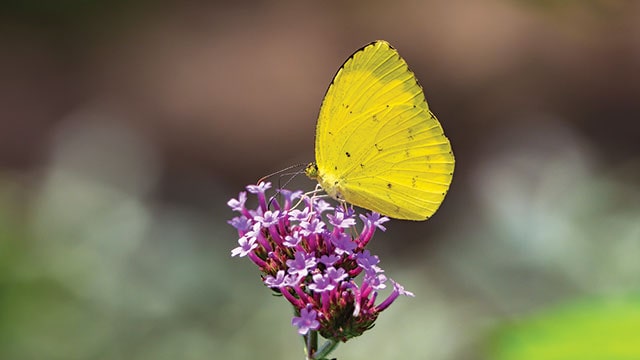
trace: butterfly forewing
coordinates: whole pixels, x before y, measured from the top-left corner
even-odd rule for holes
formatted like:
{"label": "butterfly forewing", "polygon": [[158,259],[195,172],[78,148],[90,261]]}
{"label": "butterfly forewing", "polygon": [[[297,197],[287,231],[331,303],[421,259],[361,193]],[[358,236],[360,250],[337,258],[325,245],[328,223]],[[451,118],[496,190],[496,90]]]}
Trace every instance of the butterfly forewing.
{"label": "butterfly forewing", "polygon": [[362,48],[352,55],[338,72],[328,90],[322,105],[318,122],[316,138],[316,161],[320,178],[331,178],[331,183],[322,183],[326,191],[334,194],[336,189],[347,202],[397,218],[421,220],[430,216],[436,211],[448,189],[453,171],[454,161],[449,142],[445,136],[439,123],[429,110],[421,87],[405,62],[389,44],[383,41],[377,41]]}

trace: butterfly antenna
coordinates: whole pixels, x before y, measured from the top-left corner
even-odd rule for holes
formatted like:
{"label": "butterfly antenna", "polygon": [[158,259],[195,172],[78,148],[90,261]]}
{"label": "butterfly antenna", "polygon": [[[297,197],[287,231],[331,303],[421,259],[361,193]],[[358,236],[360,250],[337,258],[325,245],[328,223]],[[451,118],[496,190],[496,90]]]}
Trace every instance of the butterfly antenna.
{"label": "butterfly antenna", "polygon": [[[298,168],[304,166],[306,166],[306,164],[302,163],[293,165],[290,166],[285,168],[264,176],[257,181],[257,184],[259,184],[267,179],[284,172],[290,170],[294,168]],[[294,174],[296,174],[300,173],[299,171]]]}
{"label": "butterfly antenna", "polygon": [[[278,178],[278,187],[276,190],[274,195],[270,197],[269,201],[267,203],[267,208],[270,208],[271,204],[280,193],[282,188],[291,182],[295,177],[303,172],[303,170],[298,170],[292,173],[287,173],[284,175],[292,175],[282,186],[280,182],[280,178]],[[264,181],[269,178],[279,174],[285,173],[285,172],[294,168],[300,168],[307,165],[303,163],[292,165],[265,176],[258,180],[258,184]]]}
{"label": "butterfly antenna", "polygon": [[284,184],[280,184],[280,177],[279,180],[279,189],[285,188],[295,177],[303,173],[305,171],[303,170],[297,170],[297,171],[290,173],[285,173],[280,176],[290,176],[285,182]]}

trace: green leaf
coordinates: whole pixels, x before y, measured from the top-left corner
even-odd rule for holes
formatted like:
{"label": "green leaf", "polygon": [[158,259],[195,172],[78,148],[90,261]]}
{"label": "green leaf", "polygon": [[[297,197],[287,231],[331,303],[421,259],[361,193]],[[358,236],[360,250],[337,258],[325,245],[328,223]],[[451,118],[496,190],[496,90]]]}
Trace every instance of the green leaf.
{"label": "green leaf", "polygon": [[505,325],[494,335],[489,348],[490,359],[501,360],[601,360],[640,360],[640,297],[613,300],[590,300],[577,302],[553,309],[521,321]]}

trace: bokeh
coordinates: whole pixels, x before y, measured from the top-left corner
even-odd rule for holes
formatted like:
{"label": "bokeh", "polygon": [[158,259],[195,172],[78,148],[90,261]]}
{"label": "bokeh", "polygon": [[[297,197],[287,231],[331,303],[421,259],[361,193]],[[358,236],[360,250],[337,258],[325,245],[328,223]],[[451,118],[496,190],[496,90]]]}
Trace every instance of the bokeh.
{"label": "bokeh", "polygon": [[[425,223],[394,221],[370,244],[390,276],[415,293],[416,298],[402,298],[382,314],[373,330],[342,346],[334,354],[340,359],[639,359],[640,322],[640,236],[640,2],[619,0],[263,1],[228,2],[190,1],[25,0],[0,2],[0,359],[96,359],[302,359],[302,343],[290,324],[291,308],[261,285],[257,270],[247,261],[229,258],[238,236],[226,222],[232,215],[225,202],[262,176],[294,164],[312,161],[315,121],[324,92],[337,68],[354,50],[375,39],[386,39],[400,51],[424,86],[430,106],[441,121],[456,155],[456,170],[450,191],[437,215]],[[299,175],[288,187],[312,190],[315,184]]]}

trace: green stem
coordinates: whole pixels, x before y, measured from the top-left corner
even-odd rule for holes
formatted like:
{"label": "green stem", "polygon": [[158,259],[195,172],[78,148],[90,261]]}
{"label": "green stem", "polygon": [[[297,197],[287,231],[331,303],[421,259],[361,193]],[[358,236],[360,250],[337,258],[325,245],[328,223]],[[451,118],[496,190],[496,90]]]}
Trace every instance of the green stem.
{"label": "green stem", "polygon": [[306,341],[306,360],[312,360],[316,359],[315,355],[317,348],[318,335],[316,331],[311,330],[308,334],[304,336],[304,337]]}
{"label": "green stem", "polygon": [[328,356],[332,351],[336,349],[339,343],[334,340],[327,340],[318,351],[318,332],[311,330],[308,334],[303,336],[303,338],[305,345],[305,360],[326,360],[326,356]]}
{"label": "green stem", "polygon": [[315,359],[323,359],[327,356],[334,350],[336,349],[339,343],[337,341],[333,340],[327,340],[318,351],[315,355]]}

